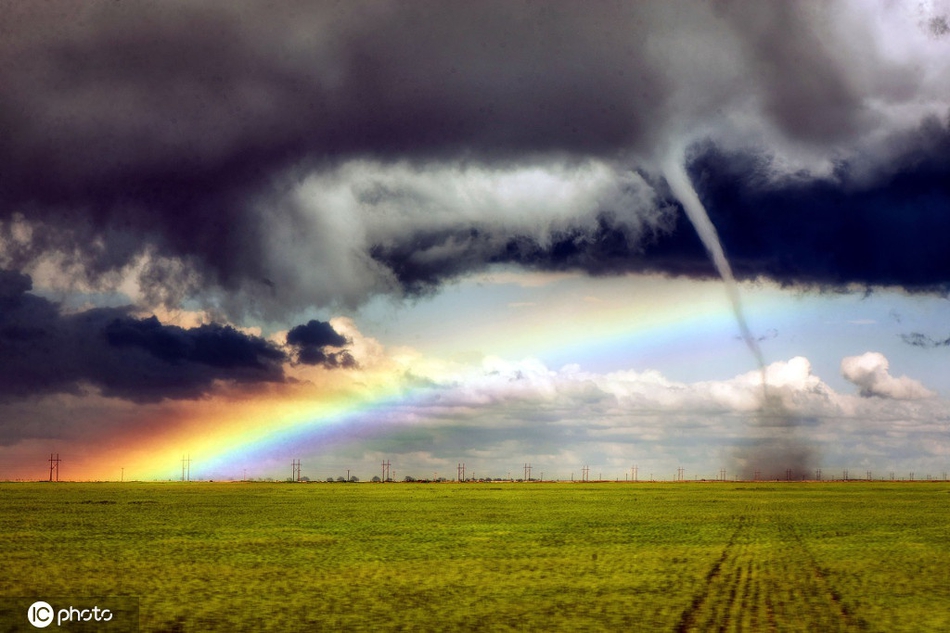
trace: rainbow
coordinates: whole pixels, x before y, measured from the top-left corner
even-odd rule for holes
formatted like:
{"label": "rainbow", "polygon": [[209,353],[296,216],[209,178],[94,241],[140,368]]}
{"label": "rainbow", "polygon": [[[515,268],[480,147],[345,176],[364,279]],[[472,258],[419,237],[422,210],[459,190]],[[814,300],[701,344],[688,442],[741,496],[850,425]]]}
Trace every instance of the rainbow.
{"label": "rainbow", "polygon": [[407,400],[408,396],[404,391],[380,388],[371,397],[349,394],[326,395],[318,399],[298,399],[291,395],[238,403],[229,403],[210,415],[196,415],[169,437],[149,440],[136,461],[135,475],[142,480],[180,479],[180,462],[185,455],[191,459],[191,474],[194,479],[230,479],[243,477],[245,469],[248,477],[257,477],[269,472],[286,470],[284,462],[319,447],[323,448],[366,431],[386,415],[386,411]]}
{"label": "rainbow", "polygon": [[[417,420],[418,410],[413,405],[433,396],[437,388],[430,385],[411,386],[391,369],[387,371],[353,370],[352,381],[361,383],[361,389],[345,388],[309,393],[304,388],[236,401],[216,401],[190,406],[173,431],[159,437],[142,438],[142,445],[124,449],[136,466],[125,471],[137,479],[179,480],[182,456],[190,456],[192,479],[240,479],[246,470],[248,478],[288,471],[291,459],[317,453],[325,455],[336,446],[373,437],[398,435]],[[740,373],[756,367],[739,335],[731,309],[720,285],[666,280],[649,289],[644,300],[627,297],[611,302],[588,301],[574,307],[568,318],[537,319],[539,311],[514,309],[504,320],[508,328],[505,338],[489,350],[481,333],[475,331],[472,338],[489,353],[504,350],[506,358],[538,357],[553,369],[577,361],[585,371],[591,363],[607,370],[654,368],[659,359],[674,365],[678,353],[683,364],[710,362],[722,352],[724,338],[734,349]],[[760,292],[750,294],[747,306],[753,328],[789,304],[775,299],[780,293]],[[693,285],[690,301],[684,303],[681,282]]]}

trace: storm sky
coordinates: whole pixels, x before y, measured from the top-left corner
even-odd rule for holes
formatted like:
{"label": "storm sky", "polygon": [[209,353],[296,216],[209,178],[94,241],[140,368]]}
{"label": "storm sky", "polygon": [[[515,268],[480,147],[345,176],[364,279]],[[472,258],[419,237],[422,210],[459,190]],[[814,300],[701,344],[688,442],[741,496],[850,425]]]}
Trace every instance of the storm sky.
{"label": "storm sky", "polygon": [[[317,477],[348,464],[367,470],[386,455],[423,475],[468,461],[496,475],[527,460],[599,467],[615,476],[653,455],[666,476],[684,463],[694,472],[740,471],[750,451],[767,455],[790,435],[809,451],[808,467],[945,470],[950,326],[950,5],[946,2],[284,2],[0,2],[0,452],[9,465],[0,477],[33,478],[49,451],[71,452],[76,477],[109,478],[120,466],[104,447],[191,454],[204,477],[235,476],[209,454],[200,468],[199,435],[267,437],[267,416],[229,428],[255,402],[298,403],[299,449]],[[671,162],[682,167],[714,226],[737,282],[748,330],[734,318],[721,279],[665,170]],[[280,476],[293,455],[272,446],[259,452],[226,443],[263,476]],[[337,399],[356,403],[326,438],[319,407]],[[770,431],[760,393],[763,375],[774,394],[784,431]]]}

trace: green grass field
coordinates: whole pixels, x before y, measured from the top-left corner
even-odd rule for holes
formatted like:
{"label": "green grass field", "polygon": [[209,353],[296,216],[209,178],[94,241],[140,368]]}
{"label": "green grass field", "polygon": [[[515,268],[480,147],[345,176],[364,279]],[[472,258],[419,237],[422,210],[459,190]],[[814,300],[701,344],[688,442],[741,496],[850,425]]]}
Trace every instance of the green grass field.
{"label": "green grass field", "polygon": [[949,631],[950,619],[950,485],[942,483],[759,483],[597,484],[363,484],[117,483],[0,484],[0,596],[139,596],[141,631],[258,631],[262,630],[389,631]]}

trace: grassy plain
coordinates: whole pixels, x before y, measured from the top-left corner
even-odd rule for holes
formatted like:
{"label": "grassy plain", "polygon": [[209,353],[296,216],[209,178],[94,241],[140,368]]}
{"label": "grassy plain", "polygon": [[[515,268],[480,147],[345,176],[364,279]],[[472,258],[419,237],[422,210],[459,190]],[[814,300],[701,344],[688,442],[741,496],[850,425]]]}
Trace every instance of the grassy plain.
{"label": "grassy plain", "polygon": [[0,596],[139,596],[141,631],[437,631],[950,631],[950,485],[942,483],[759,483],[523,484],[278,484],[248,483],[0,484]]}

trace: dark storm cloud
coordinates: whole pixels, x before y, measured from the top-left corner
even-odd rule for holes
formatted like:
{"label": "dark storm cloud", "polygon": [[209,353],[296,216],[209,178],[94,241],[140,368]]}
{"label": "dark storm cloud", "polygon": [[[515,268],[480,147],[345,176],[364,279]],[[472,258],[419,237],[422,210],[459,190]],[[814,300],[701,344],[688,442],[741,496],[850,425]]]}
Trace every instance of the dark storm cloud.
{"label": "dark storm cloud", "polygon": [[[314,152],[318,158],[357,154],[429,158],[516,158],[535,151],[604,156],[632,148],[649,149],[676,104],[687,80],[720,85],[705,105],[715,107],[731,101],[727,94],[737,86],[762,96],[777,125],[792,139],[848,133],[862,104],[836,51],[841,46],[830,27],[835,11],[817,6],[721,2],[712,9],[689,2],[640,3],[508,2],[372,2],[337,3],[287,2],[278,6],[257,2],[196,5],[188,2],[8,5],[3,51],[5,147],[5,192],[50,201],[71,200],[87,192],[110,196],[174,192],[197,182],[231,188],[256,172],[266,177],[273,166]],[[747,64],[755,75],[743,80],[729,74],[703,80],[677,65],[710,63],[707,53]],[[737,38],[734,44],[718,41],[723,34]]]}
{"label": "dark storm cloud", "polygon": [[[784,182],[770,182],[769,156],[749,154],[730,155],[709,147],[690,166],[698,190],[717,229],[738,278],[768,277],[785,284],[895,286],[921,291],[946,291],[950,285],[950,252],[945,245],[950,232],[950,134],[945,126],[930,128],[939,138],[933,151],[905,155],[897,159],[891,173],[880,174],[871,184],[854,182],[852,166],[841,164],[834,179],[788,179]],[[657,255],[676,244],[682,233],[677,231],[668,242],[658,244]]]}
{"label": "dark storm cloud", "polygon": [[[339,3],[3,3],[0,48],[0,264],[21,269],[54,252],[68,272],[96,282],[135,263],[146,300],[177,304],[186,297],[202,298],[232,314],[255,313],[277,319],[314,301],[356,304],[375,292],[428,290],[445,279],[499,261],[549,268],[572,267],[598,273],[632,269],[708,275],[703,252],[680,223],[666,238],[641,244],[605,211],[598,226],[554,227],[553,240],[538,239],[550,226],[512,236],[496,219],[428,230],[424,211],[413,209],[414,236],[341,239],[339,222],[366,222],[354,209],[307,209],[293,200],[295,187],[311,173],[327,173],[348,160],[371,160],[380,168],[405,160],[423,170],[432,164],[479,165],[501,170],[542,160],[562,162],[604,161],[625,174],[633,163],[649,168],[670,143],[695,137],[697,129],[720,126],[731,140],[755,135],[764,143],[829,151],[860,137],[883,119],[867,103],[899,104],[934,98],[924,74],[867,48],[874,21],[839,4],[777,3],[375,2]],[[863,249],[801,263],[797,256],[827,247],[826,234],[787,206],[776,211],[718,210],[751,225],[731,229],[739,276],[770,275],[783,281],[896,283],[919,287],[948,281],[935,265],[920,273],[894,247],[876,264]],[[844,210],[833,235],[855,228],[855,207],[872,198],[880,204],[863,223],[884,236],[899,213],[886,206],[902,198],[879,188]],[[813,184],[798,198],[828,204],[837,196],[853,199],[832,184]],[[466,231],[476,232],[453,242],[458,258],[418,250]],[[922,213],[926,225],[938,223],[939,194]],[[790,227],[794,245],[773,250],[771,242]],[[299,269],[316,256],[325,257],[314,272]],[[712,201],[730,192],[705,188]],[[940,29],[923,29],[934,42]]]}
{"label": "dark storm cloud", "polygon": [[[868,181],[860,166],[841,162],[833,175],[822,179],[799,175],[776,177],[775,157],[765,152],[723,151],[709,141],[696,147],[689,160],[689,172],[721,239],[737,279],[770,278],[783,284],[826,287],[895,285],[914,291],[946,291],[950,285],[950,253],[945,244],[950,231],[950,130],[947,123],[930,118],[916,130],[909,148]],[[438,286],[442,281],[487,263],[511,263],[547,270],[579,269],[594,274],[653,272],[710,279],[717,274],[687,218],[679,212],[670,225],[644,239],[634,239],[617,220],[618,213],[602,213],[594,225],[554,231],[544,244],[529,235],[502,238],[485,229],[421,229],[408,240],[373,249],[372,255],[391,270],[406,288],[420,293]],[[668,198],[664,204],[679,207],[660,181],[649,183]]]}
{"label": "dark storm cloud", "polygon": [[189,363],[198,363],[222,369],[243,368],[265,369],[268,363],[284,360],[284,354],[272,344],[260,338],[244,334],[231,327],[218,324],[207,324],[189,329],[173,326],[162,325],[156,316],[144,319],[116,318],[105,327],[105,338],[111,346],[122,348],[138,348],[161,360],[174,365]]}
{"label": "dark storm cloud", "polygon": [[[467,3],[289,3],[277,8],[257,2],[223,5],[64,3],[9,5],[4,10],[7,31],[0,49],[0,126],[5,141],[0,150],[0,218],[19,213],[38,226],[30,242],[10,249],[8,266],[19,267],[50,250],[75,254],[92,277],[124,266],[140,253],[141,237],[160,254],[183,259],[200,273],[203,282],[233,290],[250,284],[264,299],[275,283],[260,240],[270,223],[294,221],[295,209],[271,199],[273,180],[283,170],[302,161],[332,162],[350,157],[515,159],[527,152],[611,153],[640,139],[650,104],[657,101],[662,81],[656,69],[630,66],[642,44],[624,30],[634,26],[635,11],[604,6],[594,11],[571,4],[490,6]],[[145,281],[157,275],[165,285],[187,285],[188,280],[149,269]],[[266,200],[266,214],[252,205]],[[630,81],[615,81],[623,73],[630,73]]]}
{"label": "dark storm cloud", "polygon": [[121,308],[98,308],[65,315],[55,303],[33,294],[29,277],[16,272],[0,271],[0,384],[0,399],[65,392],[78,393],[86,386],[96,387],[105,395],[140,402],[151,402],[168,399],[201,397],[211,391],[216,381],[231,381],[241,383],[271,383],[285,381],[282,364],[286,359],[284,352],[269,342],[240,332],[228,326],[212,324],[189,329],[161,324],[156,318],[136,319]]}
{"label": "dark storm cloud", "polygon": [[340,348],[349,344],[348,340],[343,336],[335,331],[330,323],[311,319],[308,323],[296,326],[288,332],[286,339],[288,345],[295,349],[297,362],[309,365],[321,365],[329,368],[342,367],[356,367],[356,362],[352,355],[345,351],[333,351],[327,348]]}
{"label": "dark storm cloud", "polygon": [[339,347],[345,346],[348,342],[346,338],[335,331],[330,323],[311,319],[307,324],[299,325],[291,329],[287,335],[287,344],[303,347],[324,347],[328,346]]}
{"label": "dark storm cloud", "polygon": [[[546,241],[540,242],[535,236],[525,235],[501,239],[483,230],[470,229],[432,232],[420,231],[410,243],[398,243],[386,248],[378,246],[371,251],[374,257],[392,271],[406,291],[413,294],[424,294],[434,291],[444,282],[468,271],[478,269],[488,264],[514,264],[534,270],[559,271],[580,270],[592,275],[608,275],[632,272],[655,272],[698,278],[715,278],[717,274],[685,216],[679,214],[668,232],[644,244],[632,241],[627,231],[608,216],[597,217],[596,228],[586,227],[554,231]],[[450,244],[453,248],[440,248]],[[429,255],[433,250],[439,255]]]}

